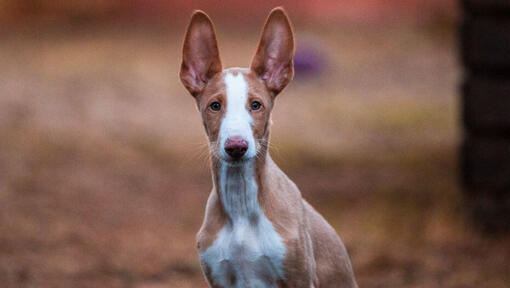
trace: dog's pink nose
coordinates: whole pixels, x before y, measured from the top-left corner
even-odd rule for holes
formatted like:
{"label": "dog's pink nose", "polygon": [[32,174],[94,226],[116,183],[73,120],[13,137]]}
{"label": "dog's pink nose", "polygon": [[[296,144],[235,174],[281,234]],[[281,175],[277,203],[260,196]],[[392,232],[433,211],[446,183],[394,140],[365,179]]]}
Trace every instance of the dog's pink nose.
{"label": "dog's pink nose", "polygon": [[235,137],[228,138],[225,143],[225,147],[224,148],[228,155],[230,155],[232,158],[237,159],[241,158],[246,152],[248,148],[248,144],[246,140],[239,136],[235,136]]}

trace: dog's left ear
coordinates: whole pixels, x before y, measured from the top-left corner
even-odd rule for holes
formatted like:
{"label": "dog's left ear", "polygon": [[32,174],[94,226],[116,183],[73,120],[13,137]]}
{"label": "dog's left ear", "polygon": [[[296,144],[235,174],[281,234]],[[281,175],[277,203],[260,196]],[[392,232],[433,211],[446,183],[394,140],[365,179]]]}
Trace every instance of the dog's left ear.
{"label": "dog's left ear", "polygon": [[294,37],[290,21],[283,8],[279,7],[272,10],[264,26],[259,44],[251,64],[251,70],[255,72],[261,79],[265,81],[267,87],[275,96],[292,80],[294,72],[293,62],[294,50]]}

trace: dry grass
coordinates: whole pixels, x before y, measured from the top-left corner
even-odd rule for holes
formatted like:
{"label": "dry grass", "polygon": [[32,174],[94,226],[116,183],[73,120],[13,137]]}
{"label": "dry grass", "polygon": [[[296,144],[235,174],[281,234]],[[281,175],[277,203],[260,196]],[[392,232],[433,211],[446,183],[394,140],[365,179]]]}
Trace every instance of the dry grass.
{"label": "dry grass", "polygon": [[[0,44],[0,234],[0,281],[7,287],[205,287],[194,246],[194,235],[200,224],[210,183],[205,145],[201,124],[193,102],[177,80],[181,32],[120,28],[106,30],[44,31],[3,35]],[[299,186],[304,194],[336,227],[349,249],[361,287],[505,287],[509,282],[510,247],[505,238],[492,239],[476,233],[464,218],[460,193],[456,183],[457,112],[455,99],[457,75],[452,38],[438,39],[421,30],[398,28],[363,28],[351,27],[334,31],[297,29],[298,38],[321,44],[329,66],[322,75],[314,78],[299,77],[279,98],[274,114],[272,155]],[[246,66],[255,46],[257,32],[251,30],[242,34],[220,32],[220,48],[228,66]]]}

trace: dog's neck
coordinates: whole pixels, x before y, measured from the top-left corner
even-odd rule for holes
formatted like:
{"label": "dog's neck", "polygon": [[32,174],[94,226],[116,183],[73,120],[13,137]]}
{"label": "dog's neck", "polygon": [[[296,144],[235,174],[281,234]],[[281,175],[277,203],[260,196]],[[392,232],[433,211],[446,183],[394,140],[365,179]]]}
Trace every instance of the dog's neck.
{"label": "dog's neck", "polygon": [[238,165],[234,165],[221,161],[213,161],[213,176],[214,186],[220,200],[223,210],[228,217],[230,223],[234,225],[239,222],[249,221],[250,222],[257,221],[258,215],[260,214],[259,195],[265,189],[262,189],[264,173],[269,156],[266,152],[260,157],[246,161]]}

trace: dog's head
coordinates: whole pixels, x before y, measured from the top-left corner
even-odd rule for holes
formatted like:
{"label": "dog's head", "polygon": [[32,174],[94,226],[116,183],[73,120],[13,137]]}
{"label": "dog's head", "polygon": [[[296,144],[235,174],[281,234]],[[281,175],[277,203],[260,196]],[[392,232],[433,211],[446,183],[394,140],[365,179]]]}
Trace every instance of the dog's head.
{"label": "dog's head", "polygon": [[232,68],[223,70],[220,58],[213,24],[205,12],[197,11],[193,14],[184,39],[182,62],[180,76],[182,82],[186,88],[196,100],[208,136],[213,157],[231,164],[240,163],[256,157],[260,153],[266,153],[271,112],[275,98],[291,80],[293,76],[294,39],[291,24],[283,8],[275,8],[271,12],[266,22],[256,51],[249,68]]}

